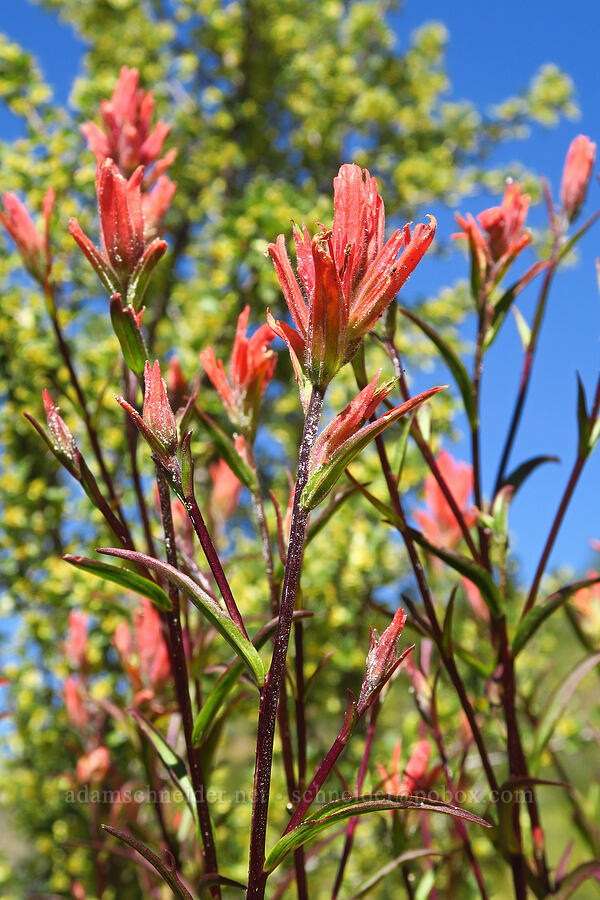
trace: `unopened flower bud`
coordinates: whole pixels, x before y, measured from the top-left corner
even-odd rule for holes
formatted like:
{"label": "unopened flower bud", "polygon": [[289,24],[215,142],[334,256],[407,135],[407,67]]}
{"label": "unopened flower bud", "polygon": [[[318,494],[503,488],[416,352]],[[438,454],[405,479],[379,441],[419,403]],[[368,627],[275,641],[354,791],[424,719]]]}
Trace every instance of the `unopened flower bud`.
{"label": "unopened flower bud", "polygon": [[358,703],[359,715],[368,707],[393,673],[398,661],[398,642],[407,617],[401,607],[396,612],[392,621],[380,637],[375,630],[371,628],[370,646],[366,662],[366,672]]}
{"label": "unopened flower bud", "polygon": [[166,384],[162,377],[159,362],[155,361],[153,367],[146,361],[144,374],[145,386],[143,410],[143,419],[164,449],[164,454],[168,456],[175,455],[178,445],[177,424],[168,399]]}
{"label": "unopened flower bud", "polygon": [[561,184],[561,201],[569,223],[575,219],[585,199],[595,159],[596,145],[586,135],[579,135],[571,143],[566,157]]}
{"label": "unopened flower bud", "polygon": [[59,458],[66,458],[75,469],[79,472],[79,455],[75,440],[67,425],[59,414],[58,407],[55,406],[47,390],[44,389],[42,393],[47,422],[54,451]]}

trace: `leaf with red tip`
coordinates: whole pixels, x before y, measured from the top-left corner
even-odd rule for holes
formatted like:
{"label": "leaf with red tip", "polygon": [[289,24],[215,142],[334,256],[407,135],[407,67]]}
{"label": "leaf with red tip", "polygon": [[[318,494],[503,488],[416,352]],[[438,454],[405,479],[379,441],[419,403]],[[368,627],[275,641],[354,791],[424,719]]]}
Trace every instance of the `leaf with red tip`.
{"label": "leaf with red tip", "polygon": [[414,397],[397,407],[387,412],[373,423],[369,423],[360,429],[339,448],[325,464],[321,466],[310,476],[302,494],[301,503],[307,509],[312,509],[320,503],[334,486],[354,457],[378,435],[403,416],[410,412],[444,388],[440,387],[434,387]]}
{"label": "leaf with red tip", "polygon": [[383,794],[374,794],[333,801],[323,806],[310,818],[283,836],[275,845],[267,856],[264,866],[264,872],[271,872],[280,865],[286,857],[324,830],[346,819],[372,812],[410,810],[447,814],[485,827],[490,827],[489,823],[475,815],[458,807],[436,800],[422,799],[418,797]]}

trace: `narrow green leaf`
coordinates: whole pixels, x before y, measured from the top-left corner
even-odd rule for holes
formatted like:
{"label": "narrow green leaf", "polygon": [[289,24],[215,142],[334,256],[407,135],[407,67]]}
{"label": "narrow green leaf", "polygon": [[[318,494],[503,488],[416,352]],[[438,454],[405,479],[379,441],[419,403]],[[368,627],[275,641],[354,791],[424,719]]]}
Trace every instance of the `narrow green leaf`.
{"label": "narrow green leaf", "polygon": [[168,772],[174,783],[181,790],[197,828],[198,826],[197,811],[195,802],[193,786],[185,763],[175,752],[160,733],[148,719],[137,710],[132,709],[128,711],[135,720],[140,729],[153,746]]}
{"label": "narrow green leaf", "polygon": [[578,452],[580,456],[588,457],[590,450],[590,427],[585,390],[579,373],[577,373],[578,388],[577,407],[578,437]]}
{"label": "narrow green leaf", "polygon": [[425,550],[443,561],[452,568],[473,582],[478,588],[492,615],[497,618],[502,616],[504,603],[500,590],[489,573],[471,559],[455,551],[439,547],[432,544],[416,529],[410,528],[410,533],[414,541]]}
{"label": "narrow green leaf", "polygon": [[110,313],[113,329],[120,345],[126,365],[136,376],[141,377],[144,372],[145,362],[148,358],[148,354],[141,329],[134,308],[130,306],[122,307],[120,294],[113,294],[110,301]]}
{"label": "narrow green leaf", "polygon": [[435,884],[435,869],[429,869],[421,877],[414,894],[414,900],[428,900],[431,892]]}
{"label": "narrow green leaf", "polygon": [[160,574],[185,593],[206,617],[244,662],[260,686],[264,685],[265,670],[264,665],[255,647],[240,631],[227,612],[195,582],[191,578],[165,562],[139,552],[114,548],[101,548],[98,552],[139,563]]}
{"label": "narrow green leaf", "polygon": [[479,256],[475,242],[470,231],[468,237],[470,261],[470,287],[472,297],[475,303],[476,309],[479,309],[481,301],[481,296],[482,274]]}
{"label": "narrow green leaf", "polygon": [[444,619],[442,633],[442,647],[446,655],[450,657],[453,655],[452,628],[453,615],[458,585],[455,585],[452,590],[445,614]]}
{"label": "narrow green leaf", "polygon": [[600,653],[595,653],[594,655],[584,658],[559,685],[545,704],[545,710],[536,730],[534,746],[530,756],[530,765],[531,771],[535,771],[540,763],[542,753],[557,723],[582,679],[600,662]]}
{"label": "narrow green leaf", "polygon": [[355,893],[352,895],[351,900],[358,900],[365,895],[389,874],[397,868],[407,862],[427,856],[444,856],[444,852],[423,848],[421,849],[409,850],[401,854],[376,871],[377,872],[359,885]]}
{"label": "narrow green leaf", "polygon": [[373,794],[348,799],[336,800],[321,807],[313,818],[307,820],[286,834],[277,842],[268,855],[264,867],[264,872],[271,872],[290,854],[322,831],[341,821],[358,815],[389,810],[412,810],[441,813],[454,816],[487,827],[488,823],[471,813],[441,801],[431,800],[408,796],[398,796],[386,794]]}
{"label": "narrow green leaf", "polygon": [[514,658],[534,635],[545,620],[564,604],[571,596],[579,590],[600,582],[600,576],[580,581],[567,585],[550,595],[541,602],[535,605],[520,622],[512,643],[512,654]]}
{"label": "narrow green leaf", "polygon": [[420,406],[418,412],[409,416],[402,422],[399,437],[395,449],[394,458],[391,464],[392,470],[396,472],[396,476],[398,483],[400,481],[405,460],[409,434],[415,417],[421,410],[425,411],[428,410],[431,415],[431,409],[429,405]]}
{"label": "narrow green leaf", "polygon": [[554,462],[558,463],[560,461],[558,457],[550,455],[539,455],[526,461],[521,464],[507,476],[503,479],[501,487],[512,486],[515,493],[531,473],[541,465],[547,462]]}
{"label": "narrow green leaf", "polygon": [[145,845],[127,832],[122,831],[108,825],[102,824],[101,827],[109,834],[125,843],[146,859],[180,900],[195,900],[184,885],[179,879],[174,865],[169,865],[162,860],[151,850]]}
{"label": "narrow green leaf", "polygon": [[254,493],[258,487],[255,474],[245,461],[241,457],[231,439],[225,432],[211,417],[195,406],[194,411],[199,421],[218,450],[219,454],[246,488]]}
{"label": "narrow green leaf", "polygon": [[595,447],[600,437],[600,415],[595,421],[590,433],[589,441],[588,446],[588,454],[591,454]]}
{"label": "narrow green leaf", "polygon": [[[229,694],[243,673],[245,666],[242,660],[235,660],[222,674],[205,700],[195,720],[192,735],[192,742],[194,746],[200,746],[206,739],[209,734],[216,719],[217,714]],[[254,646],[258,649],[263,646],[276,630],[278,618],[275,618],[265,625],[253,640]],[[293,621],[311,617],[312,613],[306,610],[296,610],[293,615]]]}
{"label": "narrow green leaf", "polygon": [[[494,305],[491,323],[485,336],[482,350],[487,351],[494,341],[508,312],[512,307],[516,317],[518,312],[513,305],[515,299],[531,280],[548,267],[547,260],[536,263],[516,282],[508,288]],[[525,348],[529,345],[524,340],[525,331],[521,336]],[[522,323],[527,331],[528,328],[521,315]],[[519,328],[519,317],[516,322]]]}
{"label": "narrow green leaf", "polygon": [[89,558],[67,554],[62,559],[75,567],[90,573],[104,580],[117,584],[122,587],[136,592],[152,601],[161,611],[170,611],[172,607],[167,593],[158,584],[143,576],[130,570]]}
{"label": "narrow green leaf", "polygon": [[513,304],[512,310],[515,320],[518,332],[522,345],[524,351],[526,351],[530,344],[532,334],[531,329],[519,309]]}
{"label": "narrow green leaf", "polygon": [[593,225],[600,215],[600,210],[590,217],[565,245],[561,250],[558,257],[558,262],[562,260],[574,247],[592,225]]}
{"label": "narrow green leaf", "polygon": [[468,650],[459,644],[454,644],[454,650],[457,656],[473,669],[479,675],[486,679],[490,677],[492,673],[492,666],[483,662]]}
{"label": "narrow green leaf", "polygon": [[427,323],[407,309],[400,307],[400,311],[424,332],[437,347],[453,376],[460,391],[467,417],[472,428],[477,427],[477,413],[474,401],[472,384],[466,368],[453,348]]}

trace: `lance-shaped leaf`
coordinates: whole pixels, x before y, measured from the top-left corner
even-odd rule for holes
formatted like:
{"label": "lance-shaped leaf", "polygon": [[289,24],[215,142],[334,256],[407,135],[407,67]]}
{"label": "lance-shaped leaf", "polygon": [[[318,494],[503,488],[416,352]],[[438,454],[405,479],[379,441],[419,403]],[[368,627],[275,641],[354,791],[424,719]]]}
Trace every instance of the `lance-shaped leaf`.
{"label": "lance-shaped leaf", "polygon": [[260,686],[264,685],[265,669],[263,663],[254,645],[245,637],[226,611],[221,608],[216,601],[200,588],[198,584],[182,572],[167,563],[142,553],[114,548],[101,548],[99,552],[125,559],[144,565],[161,575],[186,594],[229,644],[246,665]]}
{"label": "lance-shaped leaf", "polygon": [[591,453],[590,438],[591,434],[589,417],[587,409],[587,405],[585,389],[579,373],[577,373],[578,390],[577,403],[578,441],[578,454],[585,458]]}
{"label": "lance-shaped leaf", "polygon": [[219,425],[210,417],[195,405],[194,410],[199,421],[218,450],[221,457],[246,488],[254,493],[258,487],[255,474],[240,455],[231,439]]}
{"label": "lance-shaped leaf", "polygon": [[[430,389],[410,399],[401,405],[390,410],[373,422],[356,429],[362,418],[368,417],[374,409],[373,402],[377,395],[381,397],[391,390],[391,386],[386,385],[374,394],[365,409],[358,410],[359,415],[354,414],[352,408],[358,397],[324,430],[317,440],[312,455],[311,472],[301,498],[302,505],[307,509],[312,509],[320,503],[333,487],[353,458],[378,435],[403,416],[412,411],[444,388],[439,386]],[[372,382],[361,394],[373,386]],[[347,427],[351,421],[353,428]]]}
{"label": "lance-shaped leaf", "polygon": [[112,294],[110,301],[110,312],[112,325],[122,350],[124,360],[129,369],[139,378],[144,374],[145,362],[148,357],[148,353],[141,329],[142,309],[138,314],[131,305],[123,307],[121,301],[121,294]]}
{"label": "lance-shaped leaf", "polygon": [[198,830],[198,819],[193,786],[185,762],[173,750],[158,730],[138,711],[133,709],[128,711],[135,720],[140,729],[153,746],[168,772],[175,785],[180,789]]}
{"label": "lance-shaped leaf", "polygon": [[157,584],[142,575],[127,569],[89,558],[67,554],[62,559],[77,568],[88,572],[102,579],[116,584],[126,589],[131,590],[149,599],[161,610],[170,611],[172,607],[168,594]]}
{"label": "lance-shaped leaf", "polygon": [[512,654],[514,658],[534,635],[545,620],[564,604],[570,597],[578,591],[600,582],[600,576],[594,578],[582,580],[565,586],[548,596],[545,600],[533,607],[521,621],[512,643]]}
{"label": "lance-shaped leaf", "polygon": [[539,455],[524,462],[503,479],[500,487],[511,486],[513,489],[513,497],[516,492],[530,474],[541,465],[547,462],[560,462],[559,458],[551,455]]}
{"label": "lance-shaped leaf", "polygon": [[501,617],[504,604],[502,596],[498,587],[489,573],[471,559],[453,550],[438,547],[432,544],[418,531],[411,528],[410,533],[414,541],[425,550],[443,561],[475,584],[478,588],[492,615],[496,618]]}
{"label": "lance-shaped leaf", "polygon": [[150,863],[179,900],[195,900],[185,886],[179,879],[173,862],[165,862],[145,845],[130,834],[104,824],[100,827],[110,835],[120,840],[132,848]]}
{"label": "lance-shaped leaf", "polygon": [[476,428],[478,418],[474,400],[473,387],[466,368],[456,352],[438,332],[412,312],[400,307],[401,312],[423,331],[430,339],[438,349],[452,374],[460,391],[464,406],[471,428]]}
{"label": "lance-shaped leaf", "polygon": [[582,679],[600,662],[600,653],[596,653],[591,656],[584,658],[560,684],[547,700],[544,705],[544,712],[536,730],[534,746],[529,758],[531,771],[535,771],[539,765],[542,753],[558,721]]}
{"label": "lance-shaped leaf", "polygon": [[[501,616],[503,605],[502,595],[489,573],[482,567],[469,558],[455,551],[437,547],[429,542],[419,531],[410,528],[409,532],[414,541],[420,546],[443,561],[473,582],[478,588],[490,610],[495,617]],[[402,523],[392,508],[377,498],[347,472],[348,476],[360,491],[369,501],[388,521],[402,532]]]}
{"label": "lance-shaped leaf", "polygon": [[516,283],[507,289],[494,306],[491,323],[485,335],[483,345],[483,350],[486,351],[492,345],[505,318],[514,301],[519,294],[530,281],[543,271],[548,268],[549,263],[546,261],[536,262]]}
{"label": "lance-shaped leaf", "polygon": [[271,850],[266,859],[263,870],[268,873],[272,871],[290,854],[322,831],[341,821],[359,815],[390,810],[412,810],[441,813],[463,819],[488,828],[490,823],[469,812],[458,807],[439,801],[410,796],[399,796],[387,794],[374,794],[333,801],[321,807],[315,816],[305,821],[282,837]]}
{"label": "lance-shaped leaf", "polygon": [[[199,746],[205,741],[215,722],[217,714],[229,694],[243,673],[245,666],[241,660],[235,660],[219,678],[211,691],[206,698],[195,720],[192,735],[192,742],[194,746]],[[257,650],[264,645],[274,632],[277,626],[278,618],[270,620],[257,634],[252,641]],[[306,610],[299,610],[294,612],[293,617],[294,621],[305,618],[310,618],[313,614]]]}

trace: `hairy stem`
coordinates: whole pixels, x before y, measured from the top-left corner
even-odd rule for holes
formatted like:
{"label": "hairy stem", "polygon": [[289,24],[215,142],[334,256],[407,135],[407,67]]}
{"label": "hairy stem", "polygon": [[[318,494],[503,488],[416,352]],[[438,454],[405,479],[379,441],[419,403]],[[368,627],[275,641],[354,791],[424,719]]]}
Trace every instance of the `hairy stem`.
{"label": "hairy stem", "polygon": [[289,543],[283,585],[279,619],[271,662],[261,694],[258,724],[249,864],[247,900],[263,900],[267,876],[263,873],[271,774],[274,733],[280,689],[285,675],[285,667],[293,614],[300,577],[308,512],[300,503],[301,494],[308,479],[311,452],[317,437],[319,423],[323,405],[324,391],[313,387],[304,425],[294,497]]}
{"label": "hairy stem", "polygon": [[[180,617],[179,593],[176,587],[169,582],[169,596],[172,606],[172,611],[165,613],[169,632],[169,651],[177,698],[181,715],[191,779],[195,797],[200,830],[204,848],[205,866],[207,872],[218,872],[217,857],[202,768],[200,749],[194,747],[192,742],[193,722],[188,676]],[[170,565],[177,567],[177,556],[171,511],[169,486],[160,465],[156,465],[156,475],[159,493],[166,549],[167,560]],[[211,892],[213,896],[220,897],[220,889],[218,885],[212,885]]]}

